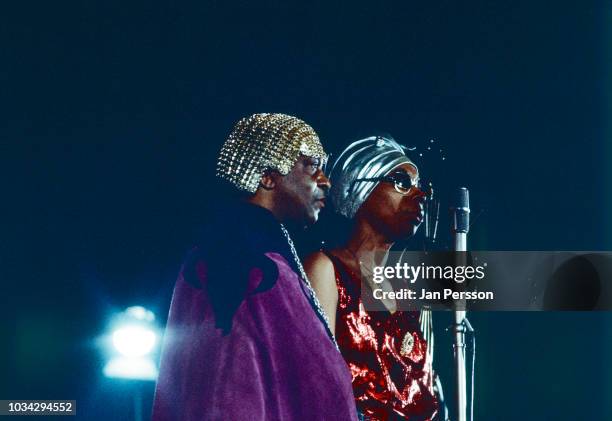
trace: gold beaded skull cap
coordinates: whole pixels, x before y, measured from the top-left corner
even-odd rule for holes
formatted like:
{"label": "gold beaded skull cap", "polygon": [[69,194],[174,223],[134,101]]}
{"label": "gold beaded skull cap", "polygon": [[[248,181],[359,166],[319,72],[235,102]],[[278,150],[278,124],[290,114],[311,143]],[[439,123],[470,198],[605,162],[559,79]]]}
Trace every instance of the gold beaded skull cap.
{"label": "gold beaded skull cap", "polygon": [[295,164],[300,155],[326,160],[327,156],[315,131],[307,124],[298,118],[283,114],[260,113],[241,119],[236,125],[221,149],[217,163],[217,176],[229,182],[241,190],[252,193],[256,192],[264,172],[269,169],[277,171],[283,175],[287,175]]}

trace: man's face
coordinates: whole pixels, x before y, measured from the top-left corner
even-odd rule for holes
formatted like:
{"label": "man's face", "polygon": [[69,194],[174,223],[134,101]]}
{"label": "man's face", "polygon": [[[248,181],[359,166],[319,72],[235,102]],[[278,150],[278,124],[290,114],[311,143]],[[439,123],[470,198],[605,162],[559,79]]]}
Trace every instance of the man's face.
{"label": "man's face", "polygon": [[278,178],[275,190],[275,200],[277,207],[285,220],[304,225],[314,224],[318,220],[319,212],[325,205],[325,197],[330,185],[329,181],[322,171],[322,160],[319,158],[300,156],[292,169],[287,175]]}

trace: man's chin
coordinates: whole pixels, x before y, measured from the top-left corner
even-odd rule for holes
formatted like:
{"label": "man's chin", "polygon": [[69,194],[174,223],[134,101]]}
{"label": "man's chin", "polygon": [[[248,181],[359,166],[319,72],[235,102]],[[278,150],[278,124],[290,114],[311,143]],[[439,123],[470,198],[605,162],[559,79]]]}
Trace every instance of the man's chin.
{"label": "man's chin", "polygon": [[315,224],[318,220],[319,219],[318,214],[315,214],[308,218],[306,225],[309,226],[311,226]]}
{"label": "man's chin", "polygon": [[319,217],[319,210],[313,210],[312,212],[308,214],[305,220],[306,224],[306,226],[310,226],[315,224],[318,221]]}

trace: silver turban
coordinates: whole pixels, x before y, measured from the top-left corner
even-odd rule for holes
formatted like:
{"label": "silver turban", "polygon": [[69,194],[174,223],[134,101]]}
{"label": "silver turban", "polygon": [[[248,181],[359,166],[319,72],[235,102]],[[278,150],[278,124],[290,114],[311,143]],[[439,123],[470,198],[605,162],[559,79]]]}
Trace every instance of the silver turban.
{"label": "silver turban", "polygon": [[353,218],[359,208],[378,184],[378,182],[368,181],[354,181],[363,178],[374,178],[385,176],[395,168],[405,163],[414,164],[406,155],[404,151],[407,148],[399,144],[391,138],[379,136],[372,136],[352,143],[342,152],[334,162],[328,175],[332,185],[330,192],[330,199],[337,212],[346,217]]}

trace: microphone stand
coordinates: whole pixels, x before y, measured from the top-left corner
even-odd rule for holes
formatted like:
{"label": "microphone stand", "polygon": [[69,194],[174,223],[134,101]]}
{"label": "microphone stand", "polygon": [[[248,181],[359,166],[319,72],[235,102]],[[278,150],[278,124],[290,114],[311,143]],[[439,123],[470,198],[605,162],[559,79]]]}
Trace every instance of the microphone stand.
{"label": "microphone stand", "polygon": [[[454,303],[454,320],[453,329],[454,337],[453,350],[455,366],[456,392],[456,421],[467,421],[467,412],[466,361],[465,357],[466,351],[465,335],[466,331],[474,332],[466,316],[466,304],[465,300],[456,300]],[[456,207],[452,208],[453,214],[453,225],[452,229],[454,236],[454,246],[456,265],[466,266],[467,261],[466,257],[467,247],[467,235],[469,228],[469,194],[467,188],[459,188]],[[464,290],[463,284],[458,284],[460,290]]]}

